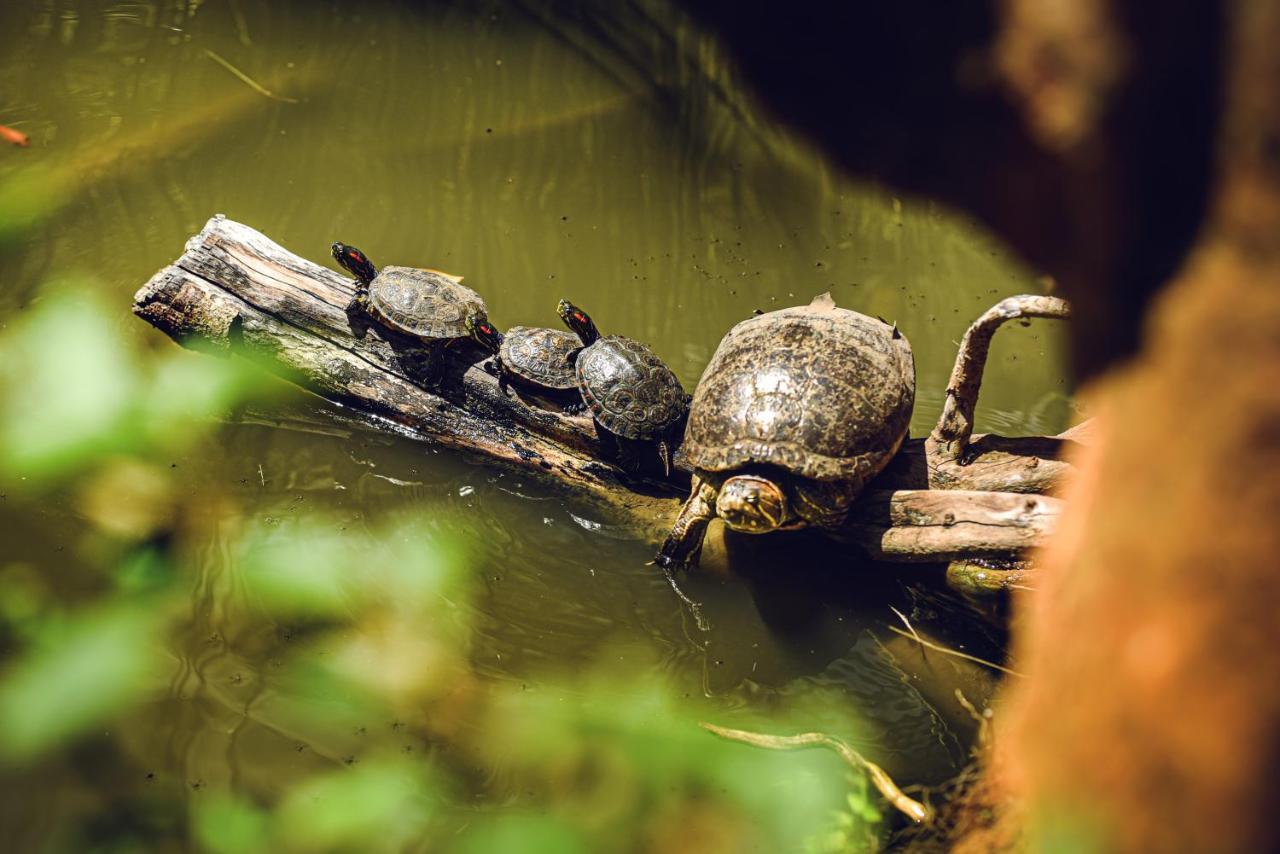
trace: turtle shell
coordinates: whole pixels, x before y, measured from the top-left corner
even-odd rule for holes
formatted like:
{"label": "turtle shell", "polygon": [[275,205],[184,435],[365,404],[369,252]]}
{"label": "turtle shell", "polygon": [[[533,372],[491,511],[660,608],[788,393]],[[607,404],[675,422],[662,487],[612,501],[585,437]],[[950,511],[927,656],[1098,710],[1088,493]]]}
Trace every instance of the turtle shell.
{"label": "turtle shell", "polygon": [[578,382],[574,364],[574,356],[583,346],[578,336],[566,331],[518,326],[510,328],[504,336],[499,357],[504,368],[520,380],[556,391],[574,389]]}
{"label": "turtle shell", "polygon": [[608,431],[628,439],[650,440],[659,438],[682,418],[686,410],[686,396],[679,381],[672,372],[649,347],[630,338],[612,335],[603,337],[581,351],[575,362],[579,390],[596,421]]}
{"label": "turtle shell", "polygon": [[690,466],[707,471],[729,471],[752,463],[778,466],[797,475],[819,481],[850,480],[863,484],[883,468],[906,435],[914,401],[914,362],[909,342],[892,326],[854,311],[838,308],[826,293],[807,306],[784,309],[754,317],[735,325],[722,340],[695,390],[682,451]]}
{"label": "turtle shell", "polygon": [[419,269],[392,266],[381,269],[369,286],[368,305],[370,312],[383,323],[398,331],[427,340],[460,338],[468,335],[465,325],[465,316],[472,312],[487,313],[484,301],[476,292],[438,273]]}

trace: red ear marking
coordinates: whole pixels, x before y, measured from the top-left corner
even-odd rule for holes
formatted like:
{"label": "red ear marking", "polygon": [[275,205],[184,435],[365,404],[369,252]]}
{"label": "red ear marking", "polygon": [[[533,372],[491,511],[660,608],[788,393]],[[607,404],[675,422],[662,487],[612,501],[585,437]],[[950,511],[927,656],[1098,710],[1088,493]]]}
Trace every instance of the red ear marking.
{"label": "red ear marking", "polygon": [[359,252],[353,249],[348,251],[348,255],[351,259],[355,260],[359,260],[360,256]]}
{"label": "red ear marking", "polygon": [[577,321],[581,322],[585,322],[585,318],[582,313],[578,312],[574,312],[574,316]]}

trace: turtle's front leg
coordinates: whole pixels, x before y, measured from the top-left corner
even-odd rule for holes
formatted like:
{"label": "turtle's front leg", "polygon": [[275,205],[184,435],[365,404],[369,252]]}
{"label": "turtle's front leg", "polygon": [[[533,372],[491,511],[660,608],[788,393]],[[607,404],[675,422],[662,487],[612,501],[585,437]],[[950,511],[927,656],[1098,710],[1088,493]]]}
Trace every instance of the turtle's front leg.
{"label": "turtle's front leg", "polygon": [[682,567],[695,562],[703,540],[707,526],[715,514],[714,506],[716,490],[699,476],[694,475],[691,493],[678,515],[670,533],[652,562],[666,570]]}
{"label": "turtle's front leg", "polygon": [[369,284],[363,281],[357,279],[355,293],[353,297],[346,307],[347,314],[363,314],[367,313],[367,309],[369,290]]}

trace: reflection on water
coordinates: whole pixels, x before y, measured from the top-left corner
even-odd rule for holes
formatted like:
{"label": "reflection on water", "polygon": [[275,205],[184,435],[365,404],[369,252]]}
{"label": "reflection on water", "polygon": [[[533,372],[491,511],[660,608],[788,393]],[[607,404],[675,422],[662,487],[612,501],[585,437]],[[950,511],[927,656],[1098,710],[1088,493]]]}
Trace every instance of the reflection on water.
{"label": "reflection on water", "polygon": [[[34,201],[0,238],[0,322],[25,308],[43,281],[77,272],[93,273],[119,311],[119,334],[169,346],[127,312],[132,292],[216,211],[250,224],[298,253],[324,263],[331,240],[350,240],[381,264],[422,264],[457,272],[485,295],[498,325],[552,325],[554,302],[564,296],[589,308],[602,328],[649,341],[691,389],[724,330],[753,311],[806,302],[828,288],[841,305],[898,322],[915,347],[919,389],[912,433],[919,435],[936,419],[957,342],[968,321],[1004,295],[1039,290],[1035,277],[980,231],[935,206],[836,176],[756,115],[684,28],[670,44],[625,38],[643,31],[601,8],[594,28],[517,3],[415,8],[394,3],[89,3],[12,0],[0,13],[0,120],[31,135],[31,149],[0,151],[0,186]],[[179,460],[192,495],[205,494],[209,539],[200,546],[189,619],[172,649],[171,695],[127,722],[115,747],[171,781],[262,785],[358,754],[371,739],[399,740],[393,721],[369,721],[350,731],[303,732],[273,714],[272,670],[288,651],[288,630],[229,603],[241,595],[233,547],[244,519],[269,522],[325,511],[342,524],[372,531],[403,507],[425,510],[478,544],[471,665],[485,679],[537,684],[540,673],[574,671],[618,644],[642,644],[650,656],[613,665],[664,669],[689,695],[709,697],[715,714],[756,718],[833,687],[863,721],[865,752],[908,782],[942,780],[962,762],[970,723],[950,698],[956,686],[976,701],[990,688],[982,676],[898,643],[889,604],[917,617],[925,570],[878,572],[830,545],[803,536],[708,550],[707,570],[689,580],[685,591],[703,603],[713,629],[702,633],[647,560],[653,545],[609,537],[527,483],[407,443],[233,424],[214,446]],[[1055,329],[1037,324],[1000,332],[988,370],[977,427],[1007,433],[1053,433],[1070,413]],[[17,558],[51,570],[83,525],[70,508],[53,501],[40,508],[0,509],[0,530]],[[49,771],[50,803],[84,794],[75,762]],[[299,102],[267,98],[207,54],[211,50],[261,86]],[[113,785],[109,755],[88,787]],[[682,50],[704,56],[703,67],[677,62]],[[668,65],[647,69],[635,57],[668,57]],[[57,823],[56,807],[36,823]]]}

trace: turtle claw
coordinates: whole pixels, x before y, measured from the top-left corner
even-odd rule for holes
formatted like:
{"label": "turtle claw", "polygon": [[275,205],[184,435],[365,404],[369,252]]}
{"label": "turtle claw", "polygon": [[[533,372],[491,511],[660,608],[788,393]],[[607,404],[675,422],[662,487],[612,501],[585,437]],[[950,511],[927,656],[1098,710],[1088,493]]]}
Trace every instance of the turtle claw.
{"label": "turtle claw", "polygon": [[586,402],[579,401],[578,402],[567,404],[562,408],[563,413],[567,415],[578,415],[583,413],[587,408]]}
{"label": "turtle claw", "polygon": [[685,568],[684,562],[665,554],[659,553],[651,560],[645,563],[646,566],[656,566],[666,571],[673,571]]}

